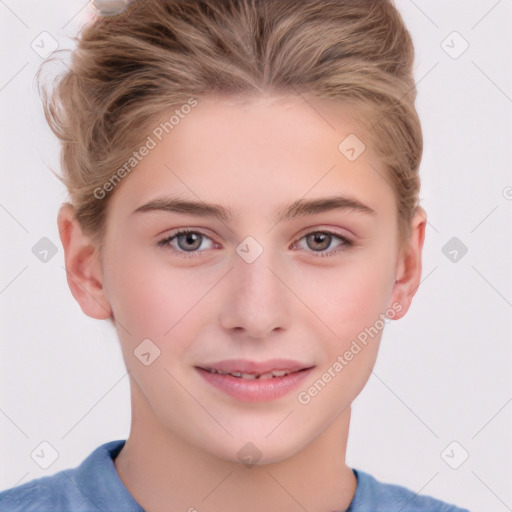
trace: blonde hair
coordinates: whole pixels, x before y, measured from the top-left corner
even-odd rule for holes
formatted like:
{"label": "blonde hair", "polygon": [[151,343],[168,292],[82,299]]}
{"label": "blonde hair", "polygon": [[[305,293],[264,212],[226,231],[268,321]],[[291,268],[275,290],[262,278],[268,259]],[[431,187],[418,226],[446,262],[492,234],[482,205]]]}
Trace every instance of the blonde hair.
{"label": "blonde hair", "polygon": [[420,183],[418,171],[422,153],[421,127],[414,105],[416,91],[412,70],[414,55],[412,40],[399,14],[391,0],[137,0],[123,14],[110,17],[97,17],[80,31],[69,69],[49,89],[40,83],[46,119],[61,142],[62,179],[67,188],[78,219],[85,231],[101,238],[109,194],[103,199],[96,193],[122,167],[140,142],[172,108],[186,105],[209,93],[236,95],[263,93],[307,94],[319,98],[334,99],[357,108],[374,148],[384,163],[397,200],[399,227],[402,240],[408,236],[410,223],[417,206]]}

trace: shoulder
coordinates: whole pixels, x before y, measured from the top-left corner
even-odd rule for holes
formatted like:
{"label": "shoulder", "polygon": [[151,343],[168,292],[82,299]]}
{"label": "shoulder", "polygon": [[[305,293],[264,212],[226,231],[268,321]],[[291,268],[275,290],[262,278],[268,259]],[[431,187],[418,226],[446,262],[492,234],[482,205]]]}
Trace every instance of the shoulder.
{"label": "shoulder", "polygon": [[371,475],[362,471],[353,469],[358,482],[356,492],[353,500],[347,512],[395,512],[408,510],[406,512],[470,512],[466,509],[462,509],[427,495],[420,495],[402,486],[391,484],[383,483],[379,481]]}
{"label": "shoulder", "polygon": [[36,511],[40,512],[53,510],[58,511],[67,509],[71,510],[71,506],[79,506],[78,510],[86,510],[84,500],[73,487],[72,480],[73,470],[66,470],[53,475],[40,478],[7,490],[0,493],[0,510],[3,512],[31,512]]}
{"label": "shoulder", "polygon": [[123,440],[109,442],[98,447],[76,468],[64,470],[50,476],[42,477],[4,491],[0,492],[0,512],[89,512],[101,510],[107,511],[122,510],[128,512],[138,512],[142,511],[117,475],[113,460],[124,444]]}

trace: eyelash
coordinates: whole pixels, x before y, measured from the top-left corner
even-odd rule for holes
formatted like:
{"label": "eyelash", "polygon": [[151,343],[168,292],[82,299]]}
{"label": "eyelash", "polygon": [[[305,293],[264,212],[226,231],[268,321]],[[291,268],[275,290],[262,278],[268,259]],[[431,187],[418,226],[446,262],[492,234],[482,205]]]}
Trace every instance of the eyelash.
{"label": "eyelash", "polygon": [[[306,251],[312,253],[316,257],[328,257],[337,255],[343,251],[351,248],[354,244],[353,242],[344,236],[327,230],[320,230],[316,231],[312,231],[302,236],[298,241],[299,241],[313,234],[321,234],[336,238],[342,241],[341,249],[329,252],[321,251]],[[164,248],[168,248],[172,251],[177,253],[186,258],[191,258],[200,256],[203,251],[194,251],[188,252],[173,248],[169,245],[171,241],[181,235],[196,234],[206,238],[211,239],[207,235],[199,231],[183,229],[185,230],[178,231],[167,237],[161,240],[157,244],[158,246]]]}

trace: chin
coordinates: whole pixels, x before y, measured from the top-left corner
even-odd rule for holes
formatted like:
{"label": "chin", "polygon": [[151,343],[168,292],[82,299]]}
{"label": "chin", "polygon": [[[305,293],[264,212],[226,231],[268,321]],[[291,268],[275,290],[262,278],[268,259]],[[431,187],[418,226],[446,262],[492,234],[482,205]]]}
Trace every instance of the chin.
{"label": "chin", "polygon": [[225,450],[223,449],[215,450],[215,455],[231,462],[240,463],[249,467],[280,463],[292,457],[302,450],[307,444],[307,442],[300,443],[300,440],[293,440],[288,436],[283,436],[275,435],[275,439],[269,439],[265,437],[266,433],[258,436],[247,437],[247,441],[241,441],[240,438],[231,439],[229,448]]}

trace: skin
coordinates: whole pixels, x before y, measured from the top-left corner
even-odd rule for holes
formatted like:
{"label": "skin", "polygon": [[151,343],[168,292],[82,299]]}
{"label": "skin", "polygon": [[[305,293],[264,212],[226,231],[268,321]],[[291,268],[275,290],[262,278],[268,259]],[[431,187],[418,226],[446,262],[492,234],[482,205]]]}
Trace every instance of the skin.
{"label": "skin", "polygon": [[[70,289],[86,315],[115,322],[131,383],[132,421],[130,435],[115,464],[121,479],[138,502],[151,512],[194,509],[207,512],[318,511],[346,510],[358,484],[345,459],[351,403],[366,384],[377,356],[382,330],[307,404],[299,403],[298,393],[311,387],[350,347],[353,340],[391,308],[400,309],[394,320],[405,315],[420,282],[426,215],[420,206],[412,220],[410,239],[400,243],[395,194],[383,177],[387,172],[372,150],[370,139],[352,118],[358,113],[331,101],[290,96],[252,97],[243,102],[213,96],[200,98],[198,106],[142,160],[109,197],[102,251],[80,228],[69,203],[62,206],[58,218]],[[274,402],[243,403],[210,386],[197,373],[193,366],[229,358],[263,361],[272,358],[290,358],[316,366],[305,384]],[[176,195],[232,208],[236,216],[230,222],[188,214],[163,211],[131,213],[152,199]],[[348,209],[336,209],[275,223],[275,212],[296,200],[329,197],[333,195],[349,196],[374,209],[375,215]],[[187,240],[157,245],[180,228],[195,229],[206,236],[188,259]],[[357,134],[367,149],[352,163],[337,148],[349,134]],[[132,352],[147,337],[160,349],[160,356],[146,367]],[[235,249],[249,235],[264,249],[256,260],[248,264]],[[237,452],[249,441],[261,452],[261,459],[251,467],[241,464]],[[327,229],[352,241],[350,247],[334,236],[323,244],[306,235]]]}

